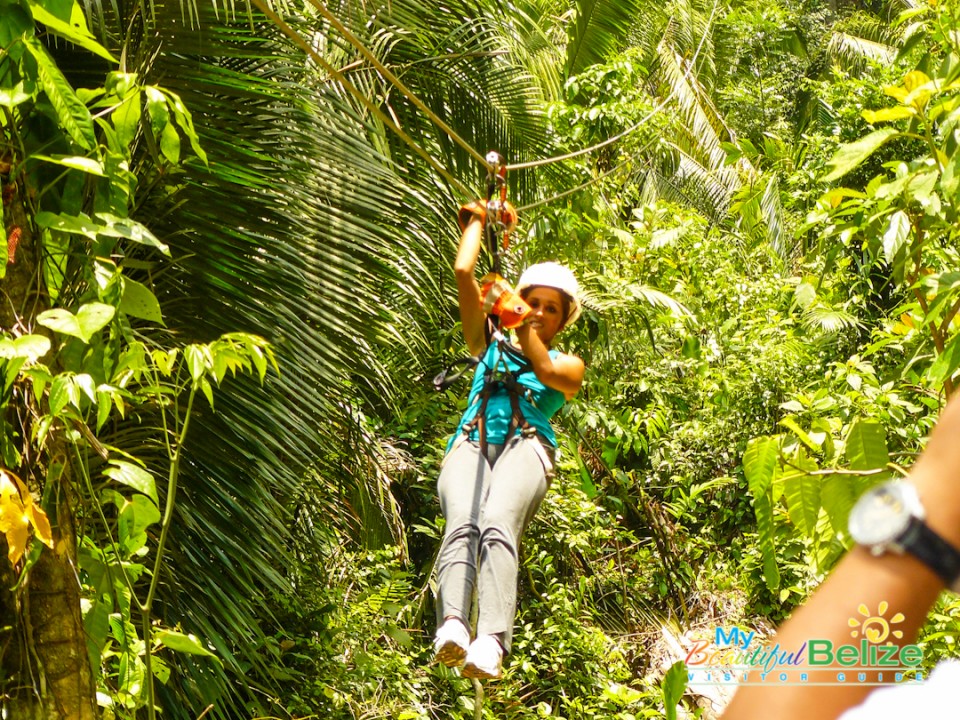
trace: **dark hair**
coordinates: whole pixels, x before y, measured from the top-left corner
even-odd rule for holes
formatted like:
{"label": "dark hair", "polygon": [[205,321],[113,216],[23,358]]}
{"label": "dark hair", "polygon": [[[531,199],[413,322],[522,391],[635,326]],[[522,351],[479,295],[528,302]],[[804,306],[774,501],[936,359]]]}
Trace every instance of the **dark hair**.
{"label": "dark hair", "polygon": [[519,294],[525,301],[531,291],[537,288],[543,287],[549,289],[556,290],[559,294],[561,298],[563,321],[561,327],[565,327],[569,318],[572,300],[568,293],[558,288],[552,286],[538,285],[533,285],[523,288]]}

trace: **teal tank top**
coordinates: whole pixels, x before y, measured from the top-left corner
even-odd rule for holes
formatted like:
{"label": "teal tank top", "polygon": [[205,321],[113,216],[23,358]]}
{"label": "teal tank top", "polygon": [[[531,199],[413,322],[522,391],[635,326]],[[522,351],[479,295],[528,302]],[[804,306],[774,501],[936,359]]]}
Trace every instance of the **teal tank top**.
{"label": "teal tank top", "polygon": [[[557,448],[556,436],[548,420],[566,403],[564,394],[543,384],[531,369],[520,373],[520,365],[511,355],[502,353],[497,343],[492,343],[485,352],[475,370],[470,392],[467,409],[458,424],[457,431],[447,444],[447,453],[452,448],[457,438],[477,415],[481,404],[480,396],[485,383],[485,376],[489,369],[494,369],[494,379],[502,377],[505,366],[516,378],[518,383],[523,389],[519,402],[520,409],[526,420],[551,447]],[[505,444],[512,416],[512,408],[508,392],[503,388],[499,388],[489,398],[486,409],[486,440],[492,444]],[[471,440],[479,440],[478,430],[473,427],[469,436]],[[560,354],[558,350],[549,350],[550,357],[555,358]]]}

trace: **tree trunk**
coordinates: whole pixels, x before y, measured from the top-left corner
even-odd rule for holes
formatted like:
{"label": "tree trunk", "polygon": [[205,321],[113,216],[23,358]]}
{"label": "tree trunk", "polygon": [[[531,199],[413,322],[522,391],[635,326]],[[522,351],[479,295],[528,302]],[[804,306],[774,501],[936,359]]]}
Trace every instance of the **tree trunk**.
{"label": "tree trunk", "polygon": [[[36,563],[26,571],[26,577],[15,591],[20,573],[7,560],[7,541],[0,535],[0,671],[2,675],[0,715],[18,720],[93,720],[97,719],[96,692],[82,623],[74,521],[72,513],[69,466],[62,457],[50,458],[60,444],[52,431],[44,454],[39,456],[24,445],[21,468],[11,468],[25,480],[37,503],[48,480],[58,485],[48,496],[56,498],[57,506],[45,508],[52,517],[54,549],[43,548]],[[3,199],[8,251],[6,274],[0,282],[0,329],[19,335],[35,329],[35,315],[45,309],[40,273],[39,246],[34,240],[21,192],[3,177]],[[14,390],[13,399],[4,396],[1,407],[23,443],[31,435],[22,422],[31,415],[21,405],[32,400],[33,395]],[[64,471],[50,475],[51,467],[61,467]]]}

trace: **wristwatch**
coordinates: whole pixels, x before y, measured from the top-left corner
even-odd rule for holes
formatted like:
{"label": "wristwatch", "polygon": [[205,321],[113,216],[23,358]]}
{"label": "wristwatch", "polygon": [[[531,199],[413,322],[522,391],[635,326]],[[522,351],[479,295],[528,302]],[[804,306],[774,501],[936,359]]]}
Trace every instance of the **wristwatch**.
{"label": "wristwatch", "polygon": [[915,486],[909,483],[895,480],[884,483],[867,491],[856,503],[850,513],[848,527],[852,539],[877,556],[890,552],[901,554],[908,552],[920,560],[941,577],[949,588],[960,593],[960,551],[940,536],[924,522],[925,513]]}

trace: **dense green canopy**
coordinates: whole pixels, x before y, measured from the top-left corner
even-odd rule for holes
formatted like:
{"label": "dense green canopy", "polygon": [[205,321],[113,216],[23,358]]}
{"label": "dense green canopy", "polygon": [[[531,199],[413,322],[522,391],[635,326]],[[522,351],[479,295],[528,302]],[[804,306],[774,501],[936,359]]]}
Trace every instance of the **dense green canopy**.
{"label": "dense green canopy", "polygon": [[[430,574],[443,525],[433,491],[446,437],[463,407],[465,386],[434,394],[428,379],[462,352],[452,268],[458,205],[484,192],[483,154],[494,148],[509,162],[508,193],[522,219],[504,260],[509,279],[530,262],[555,258],[575,268],[587,310],[561,344],[587,361],[586,386],[556,422],[562,443],[558,477],[524,545],[517,634],[504,681],[488,690],[483,717],[636,718],[674,712],[679,688],[662,678],[693,633],[722,624],[770,628],[807,596],[846,548],[845,517],[858,492],[913,461],[958,369],[957,186],[960,170],[956,3],[879,2],[568,0],[208,4],[0,0],[0,167],[7,258],[3,333],[2,464],[24,482],[66,542],[59,577],[75,577],[65,601],[82,626],[90,683],[117,719],[148,716],[151,693],[166,717],[471,718],[473,686],[430,662],[433,605]],[[30,666],[46,667],[43,644],[3,660],[10,708],[34,707]],[[960,605],[947,599],[924,631],[926,663],[945,653]],[[23,610],[39,579],[0,598],[23,644],[41,620]],[[41,525],[23,563],[0,574],[10,587],[37,562]],[[682,705],[719,708],[724,701],[688,687]]]}

